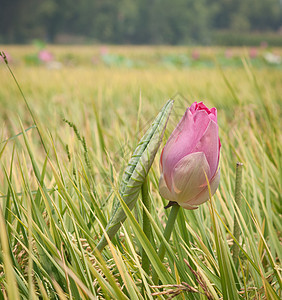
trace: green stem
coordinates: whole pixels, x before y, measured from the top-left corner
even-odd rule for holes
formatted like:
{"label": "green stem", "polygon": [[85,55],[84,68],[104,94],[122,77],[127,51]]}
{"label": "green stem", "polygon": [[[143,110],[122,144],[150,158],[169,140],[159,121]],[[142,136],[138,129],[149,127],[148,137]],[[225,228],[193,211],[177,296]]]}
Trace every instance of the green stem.
{"label": "green stem", "polygon": [[[235,213],[234,219],[234,223],[233,234],[237,241],[239,240],[240,234],[240,229],[239,222],[237,217],[238,213],[239,213],[237,209],[240,209],[241,205],[241,197],[242,177],[242,170],[243,164],[239,162],[237,162],[236,167],[236,173],[235,192],[235,201],[236,205],[235,209],[237,213],[237,216]],[[234,242],[233,249],[233,261],[234,263],[236,268],[238,267],[239,259],[238,260],[239,253],[239,249],[238,245]]]}
{"label": "green stem", "polygon": [[[166,225],[164,233],[164,237],[166,241],[169,241],[172,231],[174,227],[174,224],[176,220],[180,207],[179,205],[174,203],[170,212]],[[165,254],[166,249],[165,246],[164,242],[161,242],[158,255],[161,261],[163,261]],[[158,279],[159,279],[157,274],[154,270],[152,277],[153,282],[156,284],[158,283]]]}
{"label": "green stem", "polygon": [[22,97],[23,97],[25,104],[28,110],[35,125],[40,138],[41,142],[46,154],[48,154],[47,148],[42,137],[41,133],[39,129],[38,123],[33,112],[30,107],[26,98],[15,76],[9,65],[8,61],[4,52],[2,51],[0,54],[4,59],[5,63],[17,86],[20,92]]}
{"label": "green stem", "polygon": [[[144,204],[149,213],[151,210],[151,203],[149,195],[149,190],[148,179],[146,178],[142,186],[141,190],[142,200]],[[143,212],[143,230],[146,236],[151,243],[152,235],[150,221],[144,209]],[[150,266],[150,262],[148,257],[143,248],[142,251],[142,266],[144,270],[147,274],[149,274]]]}

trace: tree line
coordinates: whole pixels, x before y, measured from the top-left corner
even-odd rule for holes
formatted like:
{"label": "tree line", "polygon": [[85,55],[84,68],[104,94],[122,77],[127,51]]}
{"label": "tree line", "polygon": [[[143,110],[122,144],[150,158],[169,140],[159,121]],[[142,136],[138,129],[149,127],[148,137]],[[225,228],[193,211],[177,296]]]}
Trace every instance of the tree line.
{"label": "tree line", "polygon": [[83,41],[118,44],[212,44],[213,32],[247,33],[260,32],[274,32],[281,31],[282,1],[278,0],[152,0],[65,0],[0,0],[0,43],[25,43],[37,38],[52,43],[57,41],[59,36],[65,36],[81,37]]}

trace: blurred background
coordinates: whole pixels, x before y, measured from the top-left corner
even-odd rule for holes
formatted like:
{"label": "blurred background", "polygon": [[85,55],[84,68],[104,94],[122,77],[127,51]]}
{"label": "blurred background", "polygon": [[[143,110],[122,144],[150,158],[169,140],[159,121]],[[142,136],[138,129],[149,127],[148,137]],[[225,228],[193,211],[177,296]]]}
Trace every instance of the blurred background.
{"label": "blurred background", "polygon": [[47,43],[74,44],[91,44],[95,43],[118,44],[144,44],[193,45],[250,46],[258,46],[264,43],[273,46],[282,46],[282,0],[276,0],[149,0],[122,0],[118,1],[108,0],[0,0],[0,44],[9,44],[29,43],[36,38]]}

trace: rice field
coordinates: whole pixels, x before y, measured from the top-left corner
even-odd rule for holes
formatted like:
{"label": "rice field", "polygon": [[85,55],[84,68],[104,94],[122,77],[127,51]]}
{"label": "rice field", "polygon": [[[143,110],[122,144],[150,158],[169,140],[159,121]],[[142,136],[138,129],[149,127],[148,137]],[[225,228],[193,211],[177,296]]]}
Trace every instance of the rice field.
{"label": "rice field", "polygon": [[[215,48],[95,46],[52,46],[44,48],[52,56],[48,61],[40,60],[39,55],[42,46],[0,46],[7,55],[13,76],[4,62],[0,62],[0,138],[0,299],[227,299],[281,299],[281,145],[282,63],[267,60],[266,53],[272,53],[278,59],[282,54],[282,49]],[[218,111],[219,136],[222,144],[220,161],[221,177],[219,188],[211,201],[204,203],[196,210],[180,209],[170,239],[166,242],[164,232],[171,208],[164,209],[168,202],[160,196],[158,189],[160,152],[163,146],[185,111],[194,101],[202,101],[209,107],[216,107]],[[174,103],[161,146],[156,155],[134,208],[130,211],[119,194],[123,174],[133,152],[159,112],[170,98]],[[127,218],[118,231],[101,253],[96,248],[112,215],[115,202],[121,203]],[[236,162],[242,162],[242,175],[241,204],[235,202]],[[158,255],[161,242],[166,247],[163,261]],[[240,233],[234,237],[234,220]],[[143,222],[149,224],[150,238],[147,229],[143,229]],[[149,199],[149,206],[144,207],[145,196]]]}

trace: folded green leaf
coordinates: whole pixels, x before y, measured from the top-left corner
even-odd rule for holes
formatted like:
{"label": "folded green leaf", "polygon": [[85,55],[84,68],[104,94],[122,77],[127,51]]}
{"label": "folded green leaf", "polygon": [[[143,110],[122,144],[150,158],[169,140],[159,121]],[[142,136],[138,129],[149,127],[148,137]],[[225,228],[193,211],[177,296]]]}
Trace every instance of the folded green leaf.
{"label": "folded green leaf", "polygon": [[[135,204],[142,185],[148,173],[153,162],[158,149],[161,143],[166,126],[168,120],[173,106],[173,101],[169,100],[160,112],[152,124],[138,144],[124,172],[119,192],[124,201],[131,211]],[[123,210],[118,199],[115,199],[116,202],[113,211],[112,216],[107,225],[106,228],[107,235],[112,239],[120,227],[122,222],[126,219],[126,215]],[[96,247],[100,251],[106,246],[107,242],[104,235]]]}

